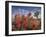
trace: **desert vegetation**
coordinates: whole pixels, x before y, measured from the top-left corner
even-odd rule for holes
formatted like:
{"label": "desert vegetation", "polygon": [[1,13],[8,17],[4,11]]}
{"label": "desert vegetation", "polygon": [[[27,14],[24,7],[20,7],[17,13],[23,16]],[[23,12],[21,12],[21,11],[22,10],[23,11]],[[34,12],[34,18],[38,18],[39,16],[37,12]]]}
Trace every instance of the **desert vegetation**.
{"label": "desert vegetation", "polygon": [[21,15],[18,13],[14,16],[14,20],[12,16],[12,31],[23,30],[37,30],[41,29],[41,18],[37,17],[39,16],[39,12],[35,12],[33,16],[31,12],[26,15]]}

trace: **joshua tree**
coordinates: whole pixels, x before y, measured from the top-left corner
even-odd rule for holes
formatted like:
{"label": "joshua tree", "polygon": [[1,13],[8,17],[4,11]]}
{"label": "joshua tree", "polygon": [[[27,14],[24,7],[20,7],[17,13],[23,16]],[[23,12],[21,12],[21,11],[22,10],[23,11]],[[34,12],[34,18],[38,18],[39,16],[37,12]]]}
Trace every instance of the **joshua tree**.
{"label": "joshua tree", "polygon": [[35,15],[38,19],[39,12],[37,10],[34,14],[34,17]]}

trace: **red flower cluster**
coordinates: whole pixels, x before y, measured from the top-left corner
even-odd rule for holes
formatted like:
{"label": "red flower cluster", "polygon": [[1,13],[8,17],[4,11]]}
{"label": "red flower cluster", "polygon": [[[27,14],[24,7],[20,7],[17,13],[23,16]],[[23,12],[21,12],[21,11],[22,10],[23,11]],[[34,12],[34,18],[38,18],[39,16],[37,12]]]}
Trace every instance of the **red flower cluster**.
{"label": "red flower cluster", "polygon": [[[40,21],[37,19],[35,19],[31,18],[31,20],[27,19],[30,17],[26,16],[25,15],[22,19],[22,16],[16,16],[15,19],[16,17],[15,21],[16,25],[15,23],[15,28],[16,26],[19,31],[21,27],[22,28],[23,25],[23,29],[26,30],[27,30],[29,24],[30,29],[31,27],[33,31],[35,29],[39,26],[37,25],[40,25]],[[30,25],[29,23],[30,22]]]}
{"label": "red flower cluster", "polygon": [[24,30],[26,30],[28,26],[28,19],[27,18],[29,17],[24,17],[23,26],[24,24]]}
{"label": "red flower cluster", "polygon": [[16,21],[15,19],[16,23],[16,26],[19,30],[21,25],[21,20],[20,16],[17,16]]}
{"label": "red flower cluster", "polygon": [[34,31],[40,24],[40,21],[36,19],[32,19],[31,22],[31,26]]}

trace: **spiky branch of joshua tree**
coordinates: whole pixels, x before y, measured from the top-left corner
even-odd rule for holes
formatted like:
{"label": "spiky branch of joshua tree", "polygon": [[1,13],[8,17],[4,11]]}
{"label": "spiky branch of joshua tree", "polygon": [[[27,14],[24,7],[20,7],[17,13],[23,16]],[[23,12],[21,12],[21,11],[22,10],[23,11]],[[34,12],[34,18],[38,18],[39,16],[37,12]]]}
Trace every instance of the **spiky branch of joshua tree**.
{"label": "spiky branch of joshua tree", "polygon": [[37,10],[34,14],[34,17],[35,15],[38,19],[39,12]]}

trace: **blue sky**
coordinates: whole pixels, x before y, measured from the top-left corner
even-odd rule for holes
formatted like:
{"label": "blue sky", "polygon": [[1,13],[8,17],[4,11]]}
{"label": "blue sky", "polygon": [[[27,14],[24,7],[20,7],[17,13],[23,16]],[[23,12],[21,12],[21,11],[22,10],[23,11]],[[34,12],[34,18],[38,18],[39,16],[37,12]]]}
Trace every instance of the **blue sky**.
{"label": "blue sky", "polygon": [[33,12],[37,11],[41,12],[41,7],[34,7],[28,6],[30,7],[26,6],[12,6],[12,15],[16,15],[16,12],[19,12],[21,16],[22,15],[25,15],[29,13],[30,12],[35,13]]}

